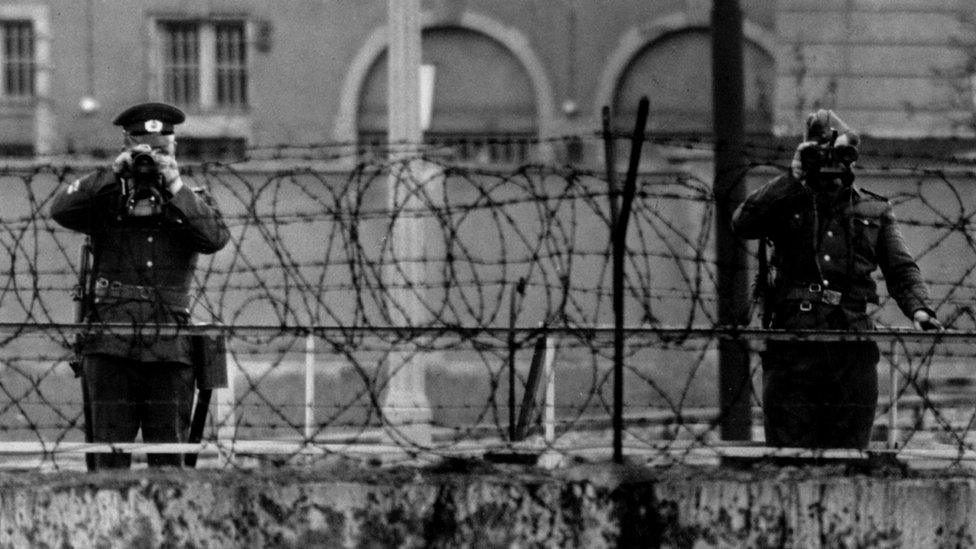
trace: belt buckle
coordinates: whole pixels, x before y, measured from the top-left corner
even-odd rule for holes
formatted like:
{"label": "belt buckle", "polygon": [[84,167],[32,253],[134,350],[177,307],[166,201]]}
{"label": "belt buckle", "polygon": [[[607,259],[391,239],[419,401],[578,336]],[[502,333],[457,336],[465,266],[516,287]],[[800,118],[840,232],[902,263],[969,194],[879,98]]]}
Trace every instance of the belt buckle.
{"label": "belt buckle", "polygon": [[100,277],[96,279],[95,283],[95,287],[99,289],[103,289],[108,287],[109,285],[109,281],[102,277]]}
{"label": "belt buckle", "polygon": [[823,290],[823,301],[827,304],[835,306],[840,305],[842,296],[841,292],[834,290]]}
{"label": "belt buckle", "polygon": [[812,305],[811,301],[807,300],[803,300],[800,304],[799,306],[799,310],[803,312],[808,312],[812,310]]}

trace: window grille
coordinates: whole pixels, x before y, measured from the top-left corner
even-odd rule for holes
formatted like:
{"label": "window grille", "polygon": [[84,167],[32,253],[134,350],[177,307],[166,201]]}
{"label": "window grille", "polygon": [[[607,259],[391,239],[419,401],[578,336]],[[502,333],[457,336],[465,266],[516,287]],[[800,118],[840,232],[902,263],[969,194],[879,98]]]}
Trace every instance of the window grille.
{"label": "window grille", "polygon": [[165,101],[186,107],[204,109],[244,109],[248,104],[247,41],[245,23],[240,21],[203,22],[199,21],[164,21],[159,24],[161,38],[162,94]]}
{"label": "window grille", "polygon": [[10,20],[0,22],[0,38],[2,38],[2,50],[0,50],[0,69],[2,73],[3,95],[7,97],[26,98],[35,96],[35,76],[36,72],[34,27],[31,21],[25,20]]}
{"label": "window grille", "polygon": [[198,25],[191,23],[163,23],[163,97],[165,101],[181,105],[194,106],[200,104],[200,30]]}

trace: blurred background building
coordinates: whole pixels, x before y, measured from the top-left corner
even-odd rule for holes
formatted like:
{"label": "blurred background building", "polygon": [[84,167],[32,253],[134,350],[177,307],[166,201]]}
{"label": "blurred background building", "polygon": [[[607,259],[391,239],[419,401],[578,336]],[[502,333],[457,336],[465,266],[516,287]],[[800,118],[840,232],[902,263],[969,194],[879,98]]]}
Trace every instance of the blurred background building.
{"label": "blurred background building", "polygon": [[[240,158],[248,148],[356,142],[363,151],[382,143],[386,130],[386,0],[1,0],[0,5],[0,155],[21,156],[74,153],[102,154],[117,147],[118,137],[108,123],[124,106],[155,99],[179,105],[190,115],[180,138],[183,154],[211,159]],[[710,0],[428,0],[423,3],[423,83],[425,140],[450,145],[461,160],[484,163],[536,161],[597,162],[600,148],[575,138],[600,128],[600,107],[611,104],[622,127],[630,127],[639,96],[651,97],[650,131],[678,135],[711,133]],[[754,136],[797,136],[803,115],[821,106],[834,109],[865,134],[881,139],[935,138],[937,147],[963,147],[973,128],[976,28],[972,23],[973,4],[964,0],[743,0],[747,134]]]}

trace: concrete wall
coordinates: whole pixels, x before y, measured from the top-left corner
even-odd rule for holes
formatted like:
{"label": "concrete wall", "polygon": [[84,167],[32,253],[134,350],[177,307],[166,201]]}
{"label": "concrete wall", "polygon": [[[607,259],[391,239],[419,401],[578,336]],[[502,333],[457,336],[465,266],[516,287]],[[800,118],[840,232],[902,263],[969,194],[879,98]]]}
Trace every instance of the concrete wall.
{"label": "concrete wall", "polygon": [[976,484],[970,477],[912,478],[846,475],[839,469],[787,470],[783,472],[739,472],[708,469],[660,471],[609,466],[584,467],[551,473],[467,464],[453,471],[449,467],[427,470],[258,471],[153,473],[145,471],[110,475],[6,475],[0,479],[0,546],[140,547],[151,546],[212,547],[696,547],[972,547]]}

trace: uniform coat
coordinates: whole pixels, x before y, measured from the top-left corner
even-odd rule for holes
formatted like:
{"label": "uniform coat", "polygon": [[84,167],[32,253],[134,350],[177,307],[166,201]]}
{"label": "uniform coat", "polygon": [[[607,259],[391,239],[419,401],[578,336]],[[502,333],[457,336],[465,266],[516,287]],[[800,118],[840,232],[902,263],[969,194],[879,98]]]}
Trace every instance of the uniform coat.
{"label": "uniform coat", "polygon": [[[865,330],[873,329],[873,320],[866,314],[867,304],[879,302],[872,274],[880,267],[889,293],[909,318],[919,309],[930,312],[928,290],[896,224],[890,203],[883,197],[857,187],[853,183],[828,192],[816,192],[789,174],[777,177],[751,194],[733,214],[732,229],[738,236],[748,239],[766,238],[773,243],[771,302],[764,305],[772,310],[771,328]],[[878,392],[876,367],[880,356],[875,342],[797,342],[769,341],[763,356],[763,390],[766,442],[774,446],[864,448],[869,442]]]}
{"label": "uniform coat", "polygon": [[[185,185],[167,202],[161,219],[128,219],[120,215],[121,201],[120,186],[113,171],[105,169],[86,176],[58,192],[51,206],[51,216],[64,227],[90,235],[93,247],[94,267],[93,277],[104,280],[109,286],[103,295],[96,294],[91,320],[126,323],[143,329],[134,337],[109,335],[93,336],[82,344],[82,355],[103,354],[127,358],[143,362],[172,362],[191,363],[189,338],[185,336],[161,336],[152,329],[160,323],[185,323],[189,318],[188,297],[199,254],[211,254],[223,248],[229,240],[229,232],[219,213],[205,193],[195,192]],[[110,288],[114,285],[138,286],[146,289],[145,296],[113,295]]]}
{"label": "uniform coat", "polygon": [[[134,217],[127,215],[120,182],[112,170],[105,169],[79,179],[57,193],[51,205],[52,218],[64,227],[89,235],[92,247],[91,277],[97,281],[87,320],[93,323],[122,323],[136,328],[136,334],[90,334],[81,340],[79,352],[84,356],[82,379],[86,421],[86,439],[95,442],[132,442],[141,429],[144,442],[186,442],[189,430],[194,384],[191,337],[183,335],[164,335],[156,328],[162,324],[186,324],[189,320],[189,293],[199,254],[211,254],[221,249],[229,240],[229,231],[208,196],[183,185],[165,201],[160,215]],[[124,453],[102,453],[86,455],[89,470],[130,467],[131,455]],[[178,454],[150,454],[146,459],[152,466],[180,466],[183,458]]]}

